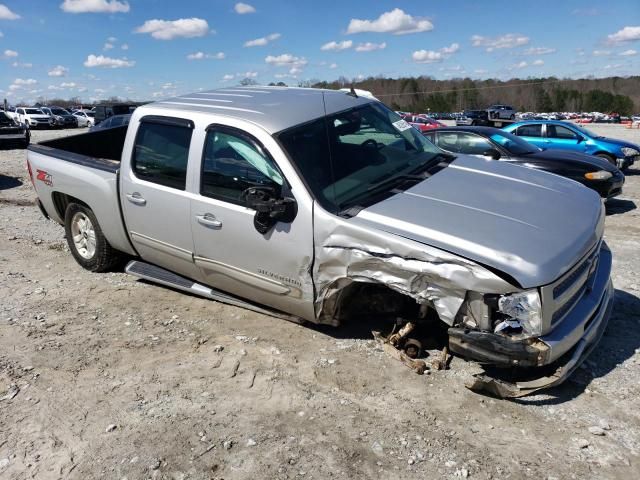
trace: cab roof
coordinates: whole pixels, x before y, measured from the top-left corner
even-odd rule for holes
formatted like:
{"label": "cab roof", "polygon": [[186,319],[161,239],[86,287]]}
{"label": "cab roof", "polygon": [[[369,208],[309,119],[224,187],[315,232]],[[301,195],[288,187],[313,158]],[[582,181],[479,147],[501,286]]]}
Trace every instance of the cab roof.
{"label": "cab roof", "polygon": [[147,106],[169,109],[175,111],[210,113],[217,116],[221,115],[250,121],[261,126],[267,131],[272,134],[285,130],[291,127],[311,121],[324,116],[375,101],[370,98],[354,95],[349,92],[332,90],[289,87],[271,87],[254,86],[250,87],[233,87],[199,92],[175,97],[138,107],[143,111]]}

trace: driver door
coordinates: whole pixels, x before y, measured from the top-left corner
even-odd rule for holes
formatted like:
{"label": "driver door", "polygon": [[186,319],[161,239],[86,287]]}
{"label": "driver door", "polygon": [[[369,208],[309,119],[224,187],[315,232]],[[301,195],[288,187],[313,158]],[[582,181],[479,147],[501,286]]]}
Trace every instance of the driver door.
{"label": "driver door", "polygon": [[279,222],[263,235],[254,228],[255,209],[247,208],[244,193],[250,186],[271,189],[279,195],[286,181],[273,159],[259,141],[243,131],[231,127],[215,126],[207,131],[200,174],[199,191],[191,200],[191,226],[195,249],[194,260],[200,271],[200,279],[209,286],[267,306],[306,318],[313,318],[313,286],[311,278],[311,268],[313,256],[312,212],[301,208],[291,223]]}

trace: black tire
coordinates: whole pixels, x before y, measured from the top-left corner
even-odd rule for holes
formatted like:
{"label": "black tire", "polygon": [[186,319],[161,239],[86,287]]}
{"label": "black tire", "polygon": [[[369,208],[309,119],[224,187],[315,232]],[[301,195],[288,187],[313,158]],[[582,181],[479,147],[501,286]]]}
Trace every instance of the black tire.
{"label": "black tire", "polygon": [[611,163],[612,165],[617,166],[617,164],[616,159],[612,156],[608,154],[604,153],[599,153],[594,156],[604,159]]}
{"label": "black tire", "polygon": [[[100,226],[94,214],[91,209],[83,205],[75,203],[70,203],[67,207],[65,214],[65,232],[68,245],[71,252],[75,260],[85,269],[94,272],[103,272],[108,270],[119,264],[123,259],[123,255],[112,247],[104,236]],[[95,244],[93,248],[82,248],[78,246],[74,240],[74,232],[77,232],[77,225],[80,220],[89,222],[89,226],[93,232],[95,239]],[[92,234],[84,232],[81,234],[76,233],[76,235],[82,235],[81,242],[84,237],[85,243],[89,240]]]}

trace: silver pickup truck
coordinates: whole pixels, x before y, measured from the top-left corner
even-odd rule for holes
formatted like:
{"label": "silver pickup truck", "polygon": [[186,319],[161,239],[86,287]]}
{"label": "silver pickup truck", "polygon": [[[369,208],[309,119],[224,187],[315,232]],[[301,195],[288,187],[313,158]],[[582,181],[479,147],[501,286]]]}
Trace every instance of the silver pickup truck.
{"label": "silver pickup truck", "polygon": [[380,102],[350,92],[272,87],[235,88],[196,93],[142,106],[134,112],[129,125],[30,145],[27,164],[44,215],[64,225],[69,247],[78,264],[92,271],[104,271],[129,258],[126,272],[163,285],[292,320],[334,325],[347,321],[365,322],[381,317],[442,326],[451,352],[484,365],[487,373],[476,378],[475,387],[504,397],[517,396],[563,382],[597,344],[612,309],[611,252],[603,241],[604,211],[597,194],[577,183],[552,174],[478,158],[446,155]]}

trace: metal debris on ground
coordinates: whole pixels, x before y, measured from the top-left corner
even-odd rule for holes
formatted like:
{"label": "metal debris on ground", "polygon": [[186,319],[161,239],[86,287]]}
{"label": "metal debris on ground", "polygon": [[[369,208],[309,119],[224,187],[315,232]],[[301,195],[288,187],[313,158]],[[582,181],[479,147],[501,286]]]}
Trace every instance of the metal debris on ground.
{"label": "metal debris on ground", "polygon": [[403,351],[398,348],[403,344],[402,340],[416,327],[411,322],[407,322],[397,333],[393,333],[387,337],[376,331],[372,332],[374,339],[380,343],[385,353],[391,357],[399,361],[420,375],[429,370],[429,366],[422,360],[412,358]]}

